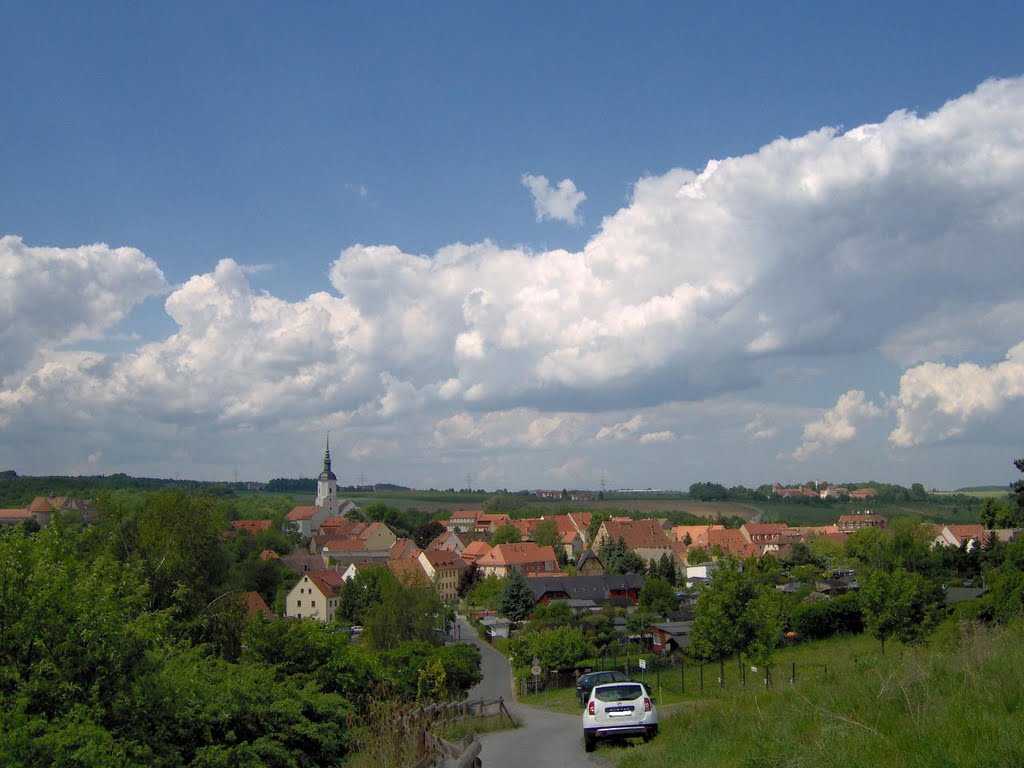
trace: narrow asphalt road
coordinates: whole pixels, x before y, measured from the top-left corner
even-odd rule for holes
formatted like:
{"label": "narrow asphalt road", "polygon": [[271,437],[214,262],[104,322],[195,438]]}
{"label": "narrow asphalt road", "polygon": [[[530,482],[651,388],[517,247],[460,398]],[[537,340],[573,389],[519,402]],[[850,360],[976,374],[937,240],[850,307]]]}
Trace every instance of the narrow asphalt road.
{"label": "narrow asphalt road", "polygon": [[481,757],[484,768],[586,768],[610,765],[605,761],[586,754],[583,747],[581,717],[541,710],[519,703],[513,696],[510,666],[506,658],[487,643],[480,640],[471,626],[459,617],[459,636],[462,641],[476,644],[480,648],[483,680],[468,693],[470,699],[503,697],[517,720],[522,724],[521,728],[481,735],[482,750]]}

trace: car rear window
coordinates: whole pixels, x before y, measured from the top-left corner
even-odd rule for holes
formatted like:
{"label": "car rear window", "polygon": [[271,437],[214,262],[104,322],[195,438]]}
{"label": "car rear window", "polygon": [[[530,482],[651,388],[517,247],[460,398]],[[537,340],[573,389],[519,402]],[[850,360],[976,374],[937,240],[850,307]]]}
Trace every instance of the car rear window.
{"label": "car rear window", "polygon": [[603,702],[612,702],[631,701],[640,698],[643,694],[643,688],[638,684],[623,684],[619,685],[608,685],[597,688],[594,697]]}

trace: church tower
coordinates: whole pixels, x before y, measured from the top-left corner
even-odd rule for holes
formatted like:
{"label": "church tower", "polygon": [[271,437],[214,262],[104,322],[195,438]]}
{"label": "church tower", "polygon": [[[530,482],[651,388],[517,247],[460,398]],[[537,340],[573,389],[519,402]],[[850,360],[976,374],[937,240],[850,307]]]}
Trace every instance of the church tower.
{"label": "church tower", "polygon": [[323,471],[318,476],[316,506],[327,509],[332,517],[335,516],[336,506],[337,479],[331,468],[331,461],[328,435],[323,464]]}

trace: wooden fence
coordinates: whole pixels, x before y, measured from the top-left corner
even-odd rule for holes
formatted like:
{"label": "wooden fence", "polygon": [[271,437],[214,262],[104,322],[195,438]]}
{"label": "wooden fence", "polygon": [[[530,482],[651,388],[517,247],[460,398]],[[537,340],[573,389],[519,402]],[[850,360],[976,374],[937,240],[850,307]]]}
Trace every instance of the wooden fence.
{"label": "wooden fence", "polygon": [[437,728],[462,720],[472,718],[498,717],[500,722],[507,717],[511,725],[515,723],[503,699],[499,699],[440,703],[417,708],[407,713],[402,719],[404,728],[412,724],[419,742],[417,751],[422,757],[408,768],[469,768],[478,764],[481,745],[477,737],[469,737],[458,744],[447,741],[433,732]]}

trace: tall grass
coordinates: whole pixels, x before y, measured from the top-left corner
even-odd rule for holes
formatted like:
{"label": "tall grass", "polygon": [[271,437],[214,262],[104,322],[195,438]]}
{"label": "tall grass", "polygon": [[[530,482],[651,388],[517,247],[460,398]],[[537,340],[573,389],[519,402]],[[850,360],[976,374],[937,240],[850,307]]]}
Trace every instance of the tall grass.
{"label": "tall grass", "polygon": [[740,691],[662,719],[662,735],[649,745],[608,755],[617,757],[622,768],[678,766],[774,766],[790,768],[853,767],[1024,766],[1024,666],[1021,662],[1024,622],[992,629],[972,624],[947,625],[925,649],[887,649],[887,655],[860,656],[855,664],[829,676],[768,689]]}

